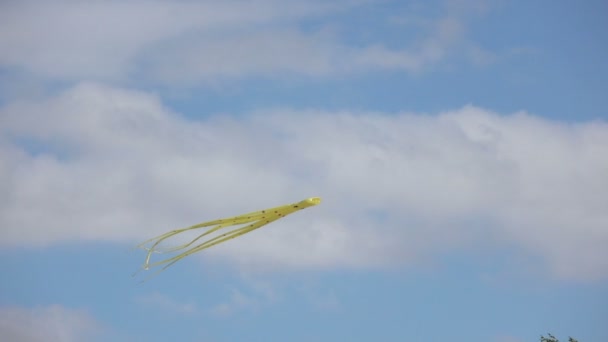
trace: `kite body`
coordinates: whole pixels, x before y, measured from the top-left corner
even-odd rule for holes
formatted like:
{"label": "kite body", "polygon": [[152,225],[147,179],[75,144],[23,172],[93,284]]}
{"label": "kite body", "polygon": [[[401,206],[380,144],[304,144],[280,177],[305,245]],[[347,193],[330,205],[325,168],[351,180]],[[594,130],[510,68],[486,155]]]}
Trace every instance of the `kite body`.
{"label": "kite body", "polygon": [[[319,204],[322,200],[317,197],[312,197],[299,202],[249,213],[233,217],[215,220],[198,224],[185,228],[173,230],[157,237],[148,240],[137,246],[147,251],[145,262],[142,268],[146,270],[156,266],[163,266],[159,272],[167,268],[183,258],[192,254],[237,237],[252,231],[288,215],[297,211]],[[170,248],[161,248],[159,245],[164,241],[175,235],[185,232],[202,228],[207,228],[207,230],[186,244]],[[204,237],[221,229],[239,225],[246,225],[244,226],[227,232],[202,242],[198,242]],[[177,255],[155,262],[149,262],[153,253],[164,253],[181,252]]]}

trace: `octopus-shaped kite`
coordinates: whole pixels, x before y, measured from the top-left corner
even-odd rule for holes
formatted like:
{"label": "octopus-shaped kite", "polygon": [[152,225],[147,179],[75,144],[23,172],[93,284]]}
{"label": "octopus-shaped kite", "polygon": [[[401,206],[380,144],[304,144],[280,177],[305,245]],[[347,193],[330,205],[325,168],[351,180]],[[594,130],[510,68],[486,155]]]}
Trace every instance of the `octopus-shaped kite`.
{"label": "octopus-shaped kite", "polygon": [[[165,265],[157,272],[161,272],[178,261],[187,256],[200,251],[250,232],[299,210],[319,204],[322,200],[317,197],[312,197],[293,204],[285,205],[228,218],[205,222],[185,228],[173,230],[157,237],[148,240],[137,246],[147,251],[147,255],[142,269],[147,270],[152,267]],[[169,238],[180,233],[192,230],[209,227],[206,231],[187,243],[182,245],[170,248],[160,248],[159,244]],[[206,236],[223,228],[246,224],[248,225],[227,232],[191,247],[197,241]],[[151,263],[150,260],[153,253],[168,253],[175,252],[184,250],[179,254],[169,258]]]}

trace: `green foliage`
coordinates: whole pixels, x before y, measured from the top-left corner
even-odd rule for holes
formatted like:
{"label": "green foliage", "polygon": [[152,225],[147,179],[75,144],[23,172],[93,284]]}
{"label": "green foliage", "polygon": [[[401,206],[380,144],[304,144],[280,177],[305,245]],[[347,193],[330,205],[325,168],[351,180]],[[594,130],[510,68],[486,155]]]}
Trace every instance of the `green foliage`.
{"label": "green foliage", "polygon": [[[541,335],[541,337],[540,342],[559,342],[559,341],[556,337],[549,333],[547,337]],[[568,342],[577,342],[579,341],[571,337],[569,337]]]}

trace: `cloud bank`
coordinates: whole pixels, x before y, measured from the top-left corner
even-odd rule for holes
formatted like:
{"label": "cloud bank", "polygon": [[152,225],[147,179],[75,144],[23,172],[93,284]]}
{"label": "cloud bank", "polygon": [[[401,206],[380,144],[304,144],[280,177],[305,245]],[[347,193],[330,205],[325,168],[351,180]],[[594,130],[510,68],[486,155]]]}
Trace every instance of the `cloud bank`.
{"label": "cloud bank", "polygon": [[17,307],[0,307],[0,334],[4,340],[18,342],[37,342],[50,341],[75,342],[87,340],[99,331],[99,324],[88,313],[77,310],[68,309],[58,305],[53,306],[29,309]]}
{"label": "cloud bank", "polygon": [[345,32],[347,27],[361,25],[357,23],[329,25],[340,15],[352,10],[364,11],[371,5],[366,1],[281,1],[269,0],[216,2],[212,1],[81,1],[55,0],[42,3],[31,1],[5,2],[0,5],[0,21],[4,24],[0,36],[0,69],[53,81],[72,81],[91,80],[122,83],[153,82],[157,84],[197,84],[229,79],[255,76],[274,77],[288,74],[318,77],[379,69],[401,70],[415,72],[431,67],[453,53],[478,54],[482,49],[466,40],[466,19],[461,6],[450,6],[433,20],[408,27],[407,31],[413,38],[391,47],[379,37],[370,42],[352,43],[357,40]]}
{"label": "cloud bank", "polygon": [[0,109],[0,242],[4,246],[43,246],[64,241],[139,241],[171,228],[295,201],[312,196],[323,196],[323,204],[209,251],[206,256],[244,266],[273,269],[290,268],[381,267],[410,264],[463,249],[492,253],[493,248],[514,248],[542,261],[553,274],[566,277],[601,278],[608,276],[608,213],[608,125],[603,122],[568,124],[543,119],[524,113],[501,115],[471,106],[435,115],[275,110],[260,111],[241,118],[210,116],[198,121],[188,120],[164,107],[157,97],[141,92],[83,83],[55,97],[44,100],[15,102]]}

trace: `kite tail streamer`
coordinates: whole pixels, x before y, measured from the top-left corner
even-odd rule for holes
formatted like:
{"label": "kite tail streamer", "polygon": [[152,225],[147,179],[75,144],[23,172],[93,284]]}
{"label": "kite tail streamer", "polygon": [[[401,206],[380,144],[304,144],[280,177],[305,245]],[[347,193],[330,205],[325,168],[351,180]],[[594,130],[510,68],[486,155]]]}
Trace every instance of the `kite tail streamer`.
{"label": "kite tail streamer", "polygon": [[[142,269],[147,270],[153,267],[164,266],[154,274],[164,270],[183,258],[190,255],[245,234],[286,216],[297,211],[319,204],[322,200],[317,197],[312,197],[296,203],[276,207],[232,217],[205,222],[181,229],[176,229],[161,235],[145,241],[136,247],[146,250],[147,254]],[[178,234],[188,231],[202,228],[209,228],[207,230],[189,242],[178,246],[167,248],[158,247],[162,242]],[[241,225],[247,225],[227,232],[200,243],[192,247],[190,247],[204,237],[223,228]],[[165,253],[176,252],[185,250],[177,255],[158,261],[150,262],[153,253]]]}

